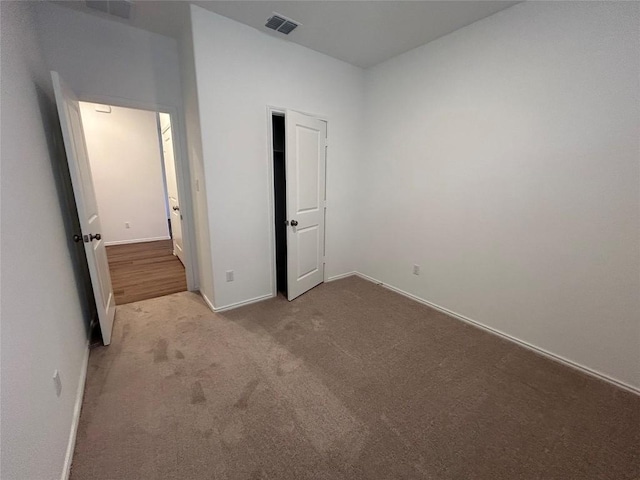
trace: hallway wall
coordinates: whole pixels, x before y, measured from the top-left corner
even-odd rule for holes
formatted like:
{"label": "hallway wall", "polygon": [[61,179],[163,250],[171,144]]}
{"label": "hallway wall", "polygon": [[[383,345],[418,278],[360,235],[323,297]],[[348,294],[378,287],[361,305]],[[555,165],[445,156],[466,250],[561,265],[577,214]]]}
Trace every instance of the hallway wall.
{"label": "hallway wall", "polygon": [[163,166],[156,112],[111,106],[111,113],[97,112],[95,104],[80,102],[81,113],[104,239],[107,245],[169,239],[167,201],[163,173]]}

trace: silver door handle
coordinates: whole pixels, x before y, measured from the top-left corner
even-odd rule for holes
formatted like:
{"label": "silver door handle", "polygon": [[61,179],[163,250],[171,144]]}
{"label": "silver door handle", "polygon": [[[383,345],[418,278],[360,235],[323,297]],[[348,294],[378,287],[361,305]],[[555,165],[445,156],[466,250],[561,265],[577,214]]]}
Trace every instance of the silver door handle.
{"label": "silver door handle", "polygon": [[295,220],[291,220],[290,224],[294,227],[298,225],[298,222]]}

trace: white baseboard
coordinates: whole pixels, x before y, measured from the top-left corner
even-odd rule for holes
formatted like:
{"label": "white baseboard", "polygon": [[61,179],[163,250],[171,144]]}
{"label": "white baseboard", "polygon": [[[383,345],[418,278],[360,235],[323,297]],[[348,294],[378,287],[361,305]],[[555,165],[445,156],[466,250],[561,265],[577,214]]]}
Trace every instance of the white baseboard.
{"label": "white baseboard", "polygon": [[207,305],[214,313],[218,313],[230,310],[269,299],[275,297],[275,295],[271,293],[246,300],[230,304],[225,306],[219,307],[215,307],[208,297],[202,292],[200,294]]}
{"label": "white baseboard", "polygon": [[217,313],[237,308],[269,299],[275,296],[271,293],[256,297],[246,300],[230,304],[225,306],[219,307],[214,307],[213,311]]}
{"label": "white baseboard", "polygon": [[379,285],[413,300],[428,306],[459,320],[494,334],[553,360],[609,383],[635,394],[640,395],[640,389],[603,373],[575,362],[559,355],[548,351],[543,348],[534,345],[477,321],[405,291],[359,272],[354,272],[354,274],[366,280]]}
{"label": "white baseboard", "polygon": [[203,299],[211,311],[215,312],[216,310],[213,304],[205,294],[201,291],[199,291],[200,294]]}
{"label": "white baseboard", "polygon": [[156,237],[136,239],[125,240],[109,241],[105,241],[104,244],[106,246],[120,245],[127,244],[141,243],[171,239],[171,236],[162,236],[160,237]]}
{"label": "white baseboard", "polygon": [[77,432],[78,428],[84,393],[87,374],[89,356],[90,350],[89,345],[87,342],[86,350],[81,369],[77,391],[71,427],[65,459],[61,480],[68,480],[70,475],[71,468],[76,441]]}
{"label": "white baseboard", "polygon": [[349,272],[332,276],[327,278],[326,282],[330,282],[342,279],[342,278],[346,278],[355,275],[359,275],[357,272],[353,271]]}

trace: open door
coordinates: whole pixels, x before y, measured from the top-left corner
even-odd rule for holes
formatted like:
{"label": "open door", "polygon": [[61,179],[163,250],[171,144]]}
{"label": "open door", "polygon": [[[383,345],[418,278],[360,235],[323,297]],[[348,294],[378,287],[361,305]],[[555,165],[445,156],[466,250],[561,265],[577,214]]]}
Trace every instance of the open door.
{"label": "open door", "polygon": [[66,85],[57,73],[52,71],[51,74],[67,159],[82,232],[81,236],[74,236],[74,240],[83,242],[85,248],[91,280],[95,297],[104,345],[110,344],[112,330],[115,314],[115,301],[112,288],[105,245],[101,237],[101,228],[100,221],[82,124],[81,115],[77,97]]}
{"label": "open door", "polygon": [[323,282],[324,276],[325,202],[326,138],[327,125],[325,121],[293,111],[287,110],[286,115],[286,152],[285,156],[286,170],[287,238],[287,273],[288,299],[292,300],[310,289]]}
{"label": "open door", "polygon": [[178,192],[172,132],[172,128],[169,114],[160,113],[161,122],[163,153],[163,158],[165,169],[165,173],[168,201],[170,212],[173,250],[173,254],[185,265],[183,246],[182,221],[182,215],[180,211],[180,204]]}

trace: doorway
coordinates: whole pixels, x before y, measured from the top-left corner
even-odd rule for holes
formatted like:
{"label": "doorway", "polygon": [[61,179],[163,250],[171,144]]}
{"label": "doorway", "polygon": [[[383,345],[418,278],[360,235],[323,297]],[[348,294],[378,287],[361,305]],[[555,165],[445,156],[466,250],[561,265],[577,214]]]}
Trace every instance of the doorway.
{"label": "doorway", "polygon": [[94,191],[102,226],[101,236],[104,242],[116,306],[162,296],[187,290],[182,224],[183,216],[180,211],[180,197],[178,191],[171,118],[169,114],[147,110],[86,102],[79,102]]}
{"label": "doorway", "polygon": [[287,242],[286,235],[287,231],[286,194],[285,149],[285,115],[275,114],[272,117],[273,167],[274,189],[274,216],[276,276],[276,286],[278,292],[287,297]]}
{"label": "doorway", "polygon": [[324,281],[325,259],[326,171],[327,120],[291,110],[280,110],[268,108],[271,137],[271,163],[273,182],[273,203],[274,253],[273,259],[274,295],[280,292],[290,301]]}

